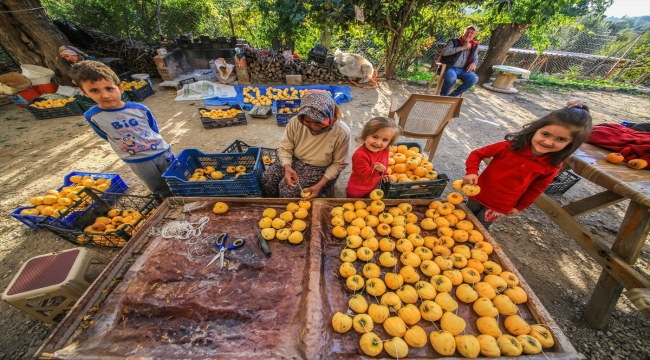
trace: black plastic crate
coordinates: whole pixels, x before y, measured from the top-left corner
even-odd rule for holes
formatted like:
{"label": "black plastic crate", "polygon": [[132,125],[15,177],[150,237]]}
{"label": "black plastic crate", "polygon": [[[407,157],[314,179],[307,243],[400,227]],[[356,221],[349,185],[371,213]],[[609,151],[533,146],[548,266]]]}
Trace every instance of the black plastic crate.
{"label": "black plastic crate", "polygon": [[[98,190],[90,188],[85,188],[78,193],[79,199],[69,208],[70,210],[57,218],[50,216],[40,222],[39,226],[52,232],[62,238],[76,245],[114,247],[123,247],[143,224],[148,216],[162,203],[162,199],[155,195],[144,196],[109,193],[104,193]],[[97,218],[101,216],[106,217],[109,211],[115,209],[120,213],[111,219],[116,227],[115,231],[109,232],[97,232],[86,231],[86,228],[94,224]],[[119,223],[117,216],[125,217],[132,216],[132,222]],[[68,221],[67,217],[77,215],[82,209],[83,213],[72,221]],[[129,210],[132,215],[127,215],[124,210]]]}
{"label": "black plastic crate", "polygon": [[126,92],[131,101],[142,101],[146,98],[154,94],[155,92],[149,83],[146,84],[138,89],[132,90],[126,90],[125,88],[125,94]]}
{"label": "black plastic crate", "polygon": [[564,194],[568,190],[573,186],[580,181],[581,177],[571,171],[566,171],[558,174],[544,192],[545,194],[550,195]]}
{"label": "black plastic crate", "polygon": [[272,40],[272,49],[277,52],[282,52],[286,50],[291,50],[292,54],[294,51],[295,47],[294,42],[290,40],[285,43],[287,44],[281,43],[283,42],[279,39],[276,38]]}
{"label": "black plastic crate", "polygon": [[308,57],[308,63],[317,65],[319,67],[330,69],[333,67],[334,63],[334,57],[332,56],[321,56],[314,54],[310,53]]}
{"label": "black plastic crate", "polygon": [[246,115],[244,114],[240,105],[236,104],[232,106],[221,110],[229,110],[234,108],[242,111],[233,118],[229,118],[213,119],[209,117],[201,115],[201,110],[210,111],[212,110],[204,107],[198,108],[199,116],[205,129],[211,129],[225,127],[241,125],[246,125],[247,123]]}
{"label": "black plastic crate", "polygon": [[384,192],[384,198],[393,199],[406,199],[421,198],[432,199],[440,197],[450,179],[447,175],[441,173],[436,180],[430,180],[404,183],[382,182],[380,183],[380,187]]}
{"label": "black plastic crate", "polygon": [[77,99],[71,102],[66,103],[64,106],[55,108],[48,108],[44,109],[38,108],[31,106],[36,102],[49,100],[41,97],[32,100],[26,107],[27,109],[36,119],[41,120],[53,118],[82,115],[84,112]]}
{"label": "black plastic crate", "polygon": [[[278,154],[277,149],[267,148],[261,147],[261,152],[263,160],[265,167],[269,166],[276,162],[279,162],[279,158]],[[243,153],[247,151],[250,146],[244,142],[240,140],[236,140],[223,150],[222,153]]]}

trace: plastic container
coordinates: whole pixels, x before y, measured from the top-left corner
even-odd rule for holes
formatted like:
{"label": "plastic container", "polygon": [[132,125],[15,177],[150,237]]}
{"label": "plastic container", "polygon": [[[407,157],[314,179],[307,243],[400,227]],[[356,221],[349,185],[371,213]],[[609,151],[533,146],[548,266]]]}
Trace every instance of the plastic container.
{"label": "plastic container", "polygon": [[[211,109],[200,107],[198,110],[199,116],[205,129],[211,129],[225,127],[241,125],[246,125],[247,123],[246,115],[242,112],[231,118],[212,119],[212,118],[201,115],[201,110],[210,111]],[[236,104],[222,110],[226,110],[235,109],[242,110],[241,105]]]}
{"label": "plastic container", "polygon": [[[300,100],[276,100],[276,117],[278,126],[286,126],[292,117],[294,117],[298,112],[300,108]],[[288,108],[293,112],[291,113],[286,113],[282,114],[278,113],[279,109]]]}
{"label": "plastic container", "polygon": [[581,177],[571,171],[566,171],[558,174],[544,192],[545,194],[550,195],[556,195],[563,194],[567,191],[573,186],[580,181]]}
{"label": "plastic container", "polygon": [[[231,197],[252,196],[257,197],[261,196],[261,188],[260,179],[263,171],[261,149],[257,147],[251,147],[243,153],[228,153],[206,154],[197,149],[185,149],[180,152],[174,161],[165,172],[163,176],[175,196],[194,197]],[[204,168],[212,165],[216,171],[221,171],[224,175],[223,180],[190,181],[188,180],[196,168]],[[247,172],[235,178],[235,174],[230,174],[225,170],[230,166],[245,166]]]}
{"label": "plastic container", "polygon": [[21,67],[23,75],[30,79],[33,85],[38,85],[50,83],[52,78],[55,74],[54,71],[47,68],[35,65],[23,64]]}
{"label": "plastic container", "polygon": [[59,86],[54,82],[50,82],[50,83],[38,85],[34,85],[33,88],[38,92],[41,94],[53,94],[57,92]]}
{"label": "plastic container", "polygon": [[[49,216],[40,222],[39,226],[52,232],[62,238],[76,245],[112,247],[123,247],[131,238],[146,220],[149,214],[157,208],[162,201],[158,196],[152,195],[145,196],[110,193],[104,193],[98,190],[90,188],[85,188],[77,194],[81,198],[70,207],[72,211],[57,218]],[[106,215],[112,209],[116,209],[122,212],[126,210],[136,210],[142,215],[133,223],[120,226],[118,230],[109,234],[101,233],[91,233],[83,231],[87,226],[92,225],[97,217]],[[92,203],[92,206],[84,207],[84,203]]]}
{"label": "plastic container", "polygon": [[[111,179],[111,185],[106,191],[112,193],[124,193],[128,188],[128,186],[118,174],[104,173],[74,172],[72,172],[65,176],[63,185],[56,190],[60,191],[64,187],[74,185],[70,178],[75,175],[84,176],[89,175],[96,179],[100,177]],[[12,217],[33,229],[43,229],[37,224],[46,218],[45,216],[23,215],[19,214],[22,210],[36,208],[33,206],[28,206],[24,207],[20,207],[14,210],[11,214]],[[72,217],[68,220],[73,221]]]}
{"label": "plastic container", "polygon": [[82,115],[84,111],[79,104],[78,100],[75,99],[75,101],[67,103],[62,107],[45,109],[37,108],[31,106],[34,102],[46,100],[46,99],[38,97],[30,101],[26,108],[37,120],[41,120],[53,118],[73,116]]}
{"label": "plastic container", "polygon": [[155,94],[155,92],[150,84],[148,83],[149,84],[143,86],[138,89],[132,90],[125,90],[125,92],[128,96],[131,101],[142,101],[146,98],[154,94]]}
{"label": "plastic container", "polygon": [[137,81],[147,81],[151,87],[152,86],[153,86],[152,82],[150,78],[149,74],[134,74],[130,76]]}
{"label": "plastic container", "polygon": [[[242,153],[247,151],[250,146],[244,142],[240,140],[236,140],[223,150],[222,153]],[[272,162],[269,164],[264,164],[265,168],[269,166],[276,162],[279,162],[279,158],[278,154],[277,149],[267,148],[261,148],[262,157],[268,157]]]}
{"label": "plastic container", "polygon": [[[445,173],[439,173],[437,180],[430,180],[414,182],[402,183],[384,182],[380,183],[380,187],[384,192],[384,198],[397,199],[407,199],[424,198],[429,199],[440,198],[450,179]],[[416,147],[421,151],[421,144],[414,142],[398,142],[393,146],[404,145],[409,148]]]}
{"label": "plastic container", "polygon": [[8,95],[9,99],[17,105],[24,108],[28,103],[37,98],[41,95],[32,87],[30,87],[22,91],[17,94],[12,95]]}

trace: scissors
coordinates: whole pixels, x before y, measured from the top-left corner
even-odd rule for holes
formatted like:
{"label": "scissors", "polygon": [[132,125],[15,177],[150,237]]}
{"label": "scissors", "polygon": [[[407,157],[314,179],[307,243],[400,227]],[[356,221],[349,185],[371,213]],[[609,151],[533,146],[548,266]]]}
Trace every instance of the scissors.
{"label": "scissors", "polygon": [[222,233],[216,236],[215,245],[219,251],[217,255],[213,257],[209,263],[204,267],[207,268],[211,265],[218,260],[220,260],[220,269],[222,269],[224,264],[225,255],[226,251],[235,249],[239,248],[243,246],[245,242],[243,239],[236,239],[231,245],[227,246],[225,245],[228,238],[228,233]]}

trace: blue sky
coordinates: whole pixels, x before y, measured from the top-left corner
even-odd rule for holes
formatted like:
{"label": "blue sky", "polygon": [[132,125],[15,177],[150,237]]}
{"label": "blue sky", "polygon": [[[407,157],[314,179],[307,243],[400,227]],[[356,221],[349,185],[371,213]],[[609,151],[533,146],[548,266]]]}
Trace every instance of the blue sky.
{"label": "blue sky", "polygon": [[626,15],[629,17],[634,17],[641,16],[650,15],[650,0],[614,0],[613,4],[606,10],[605,15],[608,16],[612,16],[620,18]]}

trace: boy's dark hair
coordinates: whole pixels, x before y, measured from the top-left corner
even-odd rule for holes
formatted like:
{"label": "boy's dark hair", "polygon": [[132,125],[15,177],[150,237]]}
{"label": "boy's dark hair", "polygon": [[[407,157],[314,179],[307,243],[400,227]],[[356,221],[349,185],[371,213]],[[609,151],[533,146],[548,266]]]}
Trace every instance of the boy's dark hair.
{"label": "boy's dark hair", "polygon": [[576,150],[581,146],[590,134],[592,127],[592,119],[589,108],[585,105],[579,104],[578,105],[557,110],[550,113],[543,117],[524,126],[521,131],[514,133],[510,133],[505,136],[505,140],[508,140],[515,151],[520,151],[529,146],[534,135],[541,128],[552,125],[559,125],[571,129],[572,142],[563,149],[559,151],[550,153],[550,162],[553,166],[557,167]]}
{"label": "boy's dark hair", "polygon": [[119,78],[111,68],[101,62],[89,60],[84,60],[73,65],[69,73],[70,77],[81,87],[83,81],[88,81],[92,82],[104,80],[110,81],[119,86],[120,82]]}
{"label": "boy's dark hair", "polygon": [[358,142],[364,142],[365,138],[382,129],[387,128],[392,128],[395,132],[395,136],[391,140],[388,145],[389,146],[393,145],[397,139],[402,133],[401,127],[393,120],[389,118],[385,117],[375,117],[368,121],[365,125],[360,135],[354,139]]}

